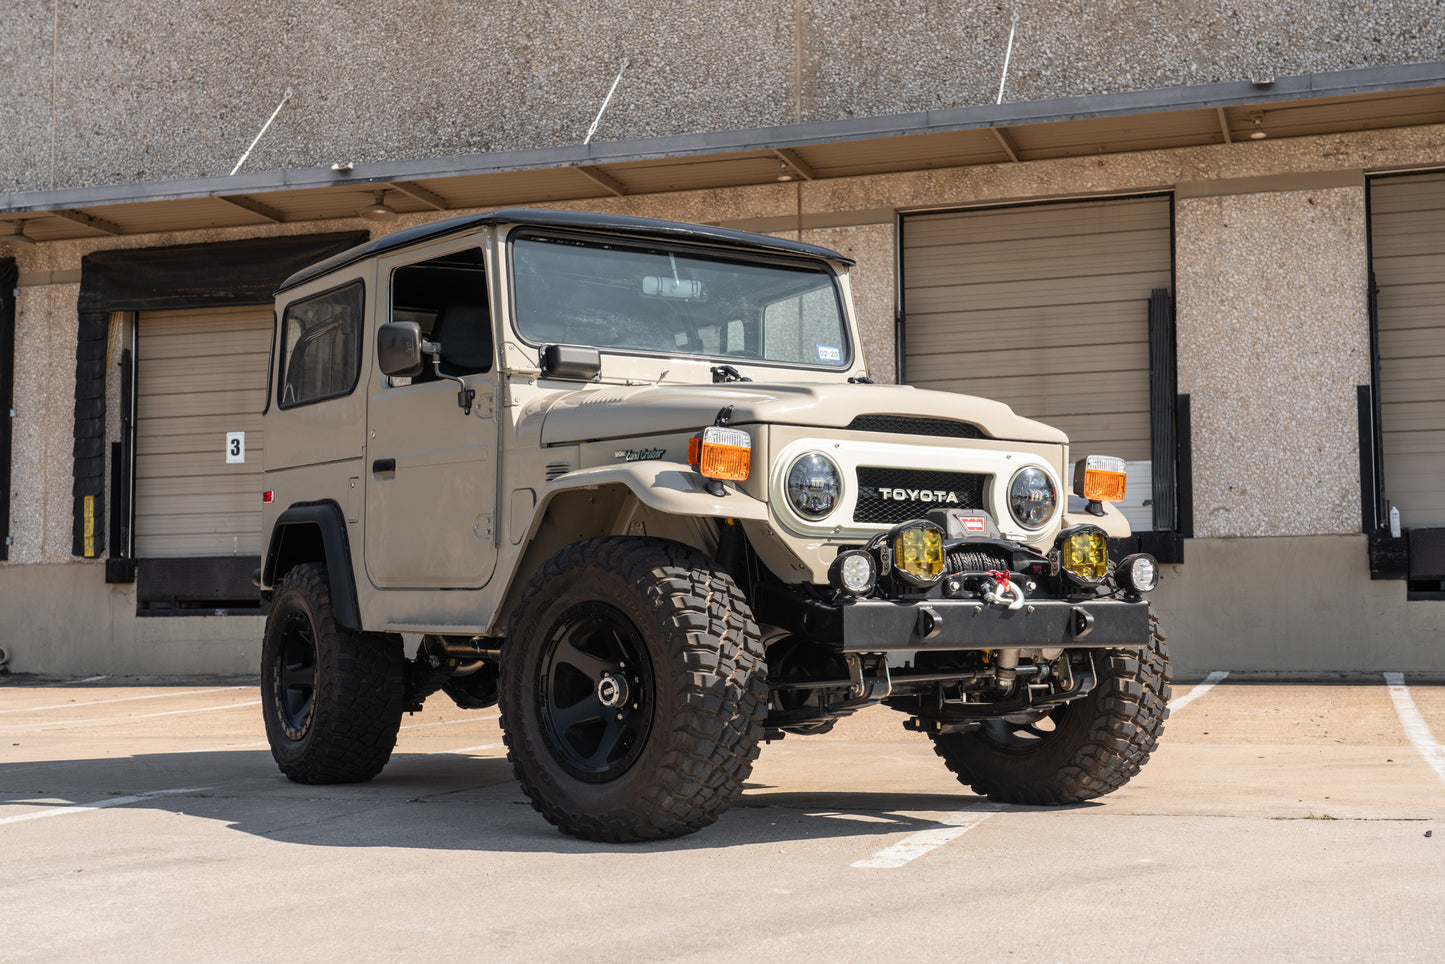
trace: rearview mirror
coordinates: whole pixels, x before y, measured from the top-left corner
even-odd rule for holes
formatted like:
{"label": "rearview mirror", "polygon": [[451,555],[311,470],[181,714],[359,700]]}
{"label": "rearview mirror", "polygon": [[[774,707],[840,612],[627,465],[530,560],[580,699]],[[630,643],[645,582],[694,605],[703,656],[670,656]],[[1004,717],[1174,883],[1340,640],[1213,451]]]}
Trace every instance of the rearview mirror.
{"label": "rearview mirror", "polygon": [[419,323],[412,321],[398,321],[384,324],[378,329],[376,340],[377,363],[381,371],[388,376],[416,376],[422,372],[422,337]]}

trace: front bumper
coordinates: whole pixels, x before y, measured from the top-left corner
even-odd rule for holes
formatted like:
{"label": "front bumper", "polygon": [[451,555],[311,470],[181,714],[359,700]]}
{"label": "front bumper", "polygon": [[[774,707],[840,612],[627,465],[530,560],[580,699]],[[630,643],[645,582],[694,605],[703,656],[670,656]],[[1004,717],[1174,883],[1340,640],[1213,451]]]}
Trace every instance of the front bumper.
{"label": "front bumper", "polygon": [[1023,608],[1013,611],[971,600],[935,599],[898,601],[859,600],[833,605],[794,598],[791,605],[774,605],[766,608],[779,619],[764,619],[790,631],[845,652],[984,650],[1019,648],[1129,647],[1146,645],[1151,637],[1149,605],[1145,600],[1100,599],[1076,602],[1048,599],[1029,600]]}

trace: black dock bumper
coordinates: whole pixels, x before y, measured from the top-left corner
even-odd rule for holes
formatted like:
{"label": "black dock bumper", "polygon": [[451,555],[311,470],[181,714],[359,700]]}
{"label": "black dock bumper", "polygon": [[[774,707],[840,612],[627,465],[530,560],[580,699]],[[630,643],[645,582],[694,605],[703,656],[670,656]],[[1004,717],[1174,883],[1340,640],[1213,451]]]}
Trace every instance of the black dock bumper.
{"label": "black dock bumper", "polygon": [[1128,647],[1145,645],[1150,639],[1150,610],[1145,600],[1031,601],[1015,611],[967,600],[936,599],[899,601],[857,600],[832,606],[815,603],[791,608],[790,629],[817,641],[836,646],[843,652],[873,652],[931,650],[974,650],[1020,648]]}

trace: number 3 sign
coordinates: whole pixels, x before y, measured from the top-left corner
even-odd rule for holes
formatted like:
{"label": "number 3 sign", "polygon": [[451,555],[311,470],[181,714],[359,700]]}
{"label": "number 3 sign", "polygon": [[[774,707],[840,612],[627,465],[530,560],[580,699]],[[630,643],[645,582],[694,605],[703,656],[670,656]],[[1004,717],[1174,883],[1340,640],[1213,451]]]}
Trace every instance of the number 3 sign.
{"label": "number 3 sign", "polygon": [[245,432],[227,432],[226,437],[226,463],[245,463]]}

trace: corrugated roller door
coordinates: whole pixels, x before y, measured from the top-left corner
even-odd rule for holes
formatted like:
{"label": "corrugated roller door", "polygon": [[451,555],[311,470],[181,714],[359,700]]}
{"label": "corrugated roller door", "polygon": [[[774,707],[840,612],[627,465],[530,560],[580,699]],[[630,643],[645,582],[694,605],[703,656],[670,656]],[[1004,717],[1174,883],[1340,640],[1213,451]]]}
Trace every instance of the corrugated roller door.
{"label": "corrugated roller door", "polygon": [[1373,268],[1378,291],[1378,311],[1381,418],[1385,496],[1399,510],[1404,526],[1445,526],[1445,173],[1422,175],[1372,181],[1370,192]]}
{"label": "corrugated roller door", "polygon": [[[268,306],[217,309],[141,312],[138,319],[136,362],[136,443],[134,553],[137,558],[260,555],[262,419],[273,312]],[[227,433],[244,432],[244,462],[227,462]]]}
{"label": "corrugated roller door", "polygon": [[1004,401],[1020,414],[1052,424],[1068,433],[1074,454],[1112,454],[1137,463],[1150,460],[1149,292],[1172,285],[1171,202],[1163,196],[912,215],[906,218],[902,234],[907,381],[914,386],[973,394]]}

